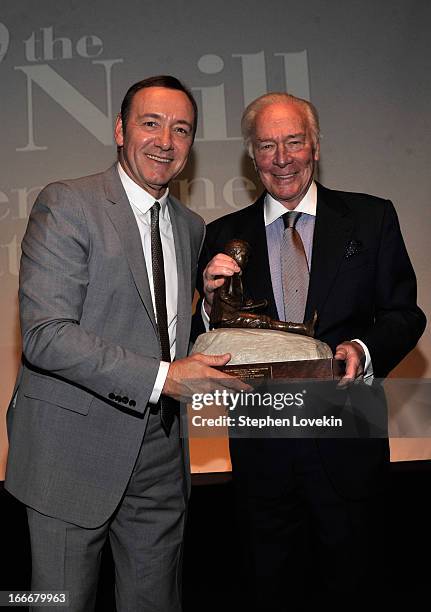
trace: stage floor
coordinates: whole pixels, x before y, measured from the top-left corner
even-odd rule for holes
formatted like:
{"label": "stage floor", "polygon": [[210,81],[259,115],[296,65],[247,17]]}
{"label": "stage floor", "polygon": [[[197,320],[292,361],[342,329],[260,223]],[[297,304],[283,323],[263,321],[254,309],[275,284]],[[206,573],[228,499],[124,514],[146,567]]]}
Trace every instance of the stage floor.
{"label": "stage floor", "polygon": [[[233,494],[229,474],[194,475],[188,519],[184,552],[184,572],[183,589],[184,611],[201,610],[207,612],[216,612],[242,611],[244,598],[241,581],[235,579],[240,558],[236,545]],[[388,536],[387,541],[389,565],[388,570],[389,581],[387,610],[406,609],[412,611],[429,609],[429,564],[423,560],[431,556],[431,461],[392,463],[386,497]],[[25,511],[21,504],[9,495],[1,484],[0,495],[1,504],[0,523],[2,568],[0,575],[0,590],[25,590],[29,588],[30,572],[30,554]],[[97,612],[114,612],[113,567],[109,548],[105,548],[98,593]]]}

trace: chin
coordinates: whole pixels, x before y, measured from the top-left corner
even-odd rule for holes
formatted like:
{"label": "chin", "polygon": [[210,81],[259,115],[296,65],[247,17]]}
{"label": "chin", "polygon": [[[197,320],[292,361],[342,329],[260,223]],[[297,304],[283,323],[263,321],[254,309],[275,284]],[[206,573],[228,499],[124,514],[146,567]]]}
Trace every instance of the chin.
{"label": "chin", "polygon": [[276,197],[278,200],[286,204],[288,204],[296,200],[301,197],[298,193],[288,193],[280,192]]}

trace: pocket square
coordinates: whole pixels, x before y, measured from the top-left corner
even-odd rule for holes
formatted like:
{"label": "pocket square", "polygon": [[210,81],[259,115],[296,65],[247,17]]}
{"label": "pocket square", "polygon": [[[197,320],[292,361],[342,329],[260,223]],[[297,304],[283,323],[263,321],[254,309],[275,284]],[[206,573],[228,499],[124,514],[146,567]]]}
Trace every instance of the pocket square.
{"label": "pocket square", "polygon": [[348,259],[360,253],[362,249],[362,242],[360,241],[355,240],[351,240],[347,243],[345,251],[345,258]]}

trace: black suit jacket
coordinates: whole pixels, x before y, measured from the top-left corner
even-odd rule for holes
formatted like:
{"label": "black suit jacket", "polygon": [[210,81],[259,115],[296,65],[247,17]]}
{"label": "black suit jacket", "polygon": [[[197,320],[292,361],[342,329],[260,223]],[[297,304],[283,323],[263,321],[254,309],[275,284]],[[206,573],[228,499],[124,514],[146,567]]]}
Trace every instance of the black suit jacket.
{"label": "black suit jacket", "polygon": [[[341,341],[360,338],[369,348],[375,377],[385,377],[416,344],[425,327],[425,316],[416,304],[416,278],[405,247],[395,209],[390,201],[368,195],[330,190],[318,184],[317,212],[314,232],[310,280],[305,319],[310,319],[316,309],[318,314],[316,337],[329,345],[333,351]],[[244,276],[244,285],[253,299],[269,299],[267,314],[278,319],[272,287],[263,214],[264,193],[255,203],[209,224],[198,270],[198,283],[202,294],[202,273],[209,260],[217,253],[222,251],[227,241],[233,238],[245,239],[251,246],[251,255]],[[362,490],[374,468],[388,452],[387,444],[380,440],[338,440],[320,439],[319,444],[323,461],[341,489],[350,490],[353,495]]]}

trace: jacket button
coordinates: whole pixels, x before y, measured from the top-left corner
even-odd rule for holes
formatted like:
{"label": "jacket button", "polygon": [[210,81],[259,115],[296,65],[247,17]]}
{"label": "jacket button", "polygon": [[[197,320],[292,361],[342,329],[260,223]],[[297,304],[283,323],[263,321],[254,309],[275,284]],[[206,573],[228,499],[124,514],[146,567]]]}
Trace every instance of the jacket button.
{"label": "jacket button", "polygon": [[115,401],[120,402],[122,401],[122,397],[120,395],[116,395],[115,397]]}
{"label": "jacket button", "polygon": [[110,392],[112,393],[109,393],[108,397],[110,398],[108,399],[115,400],[115,396],[116,397],[114,393]]}
{"label": "jacket button", "polygon": [[130,400],[129,401],[129,405],[132,407],[136,406],[136,401],[132,399]]}
{"label": "jacket button", "polygon": [[122,397],[122,403],[127,404],[129,403],[129,398],[127,396],[123,396],[125,397]]}

